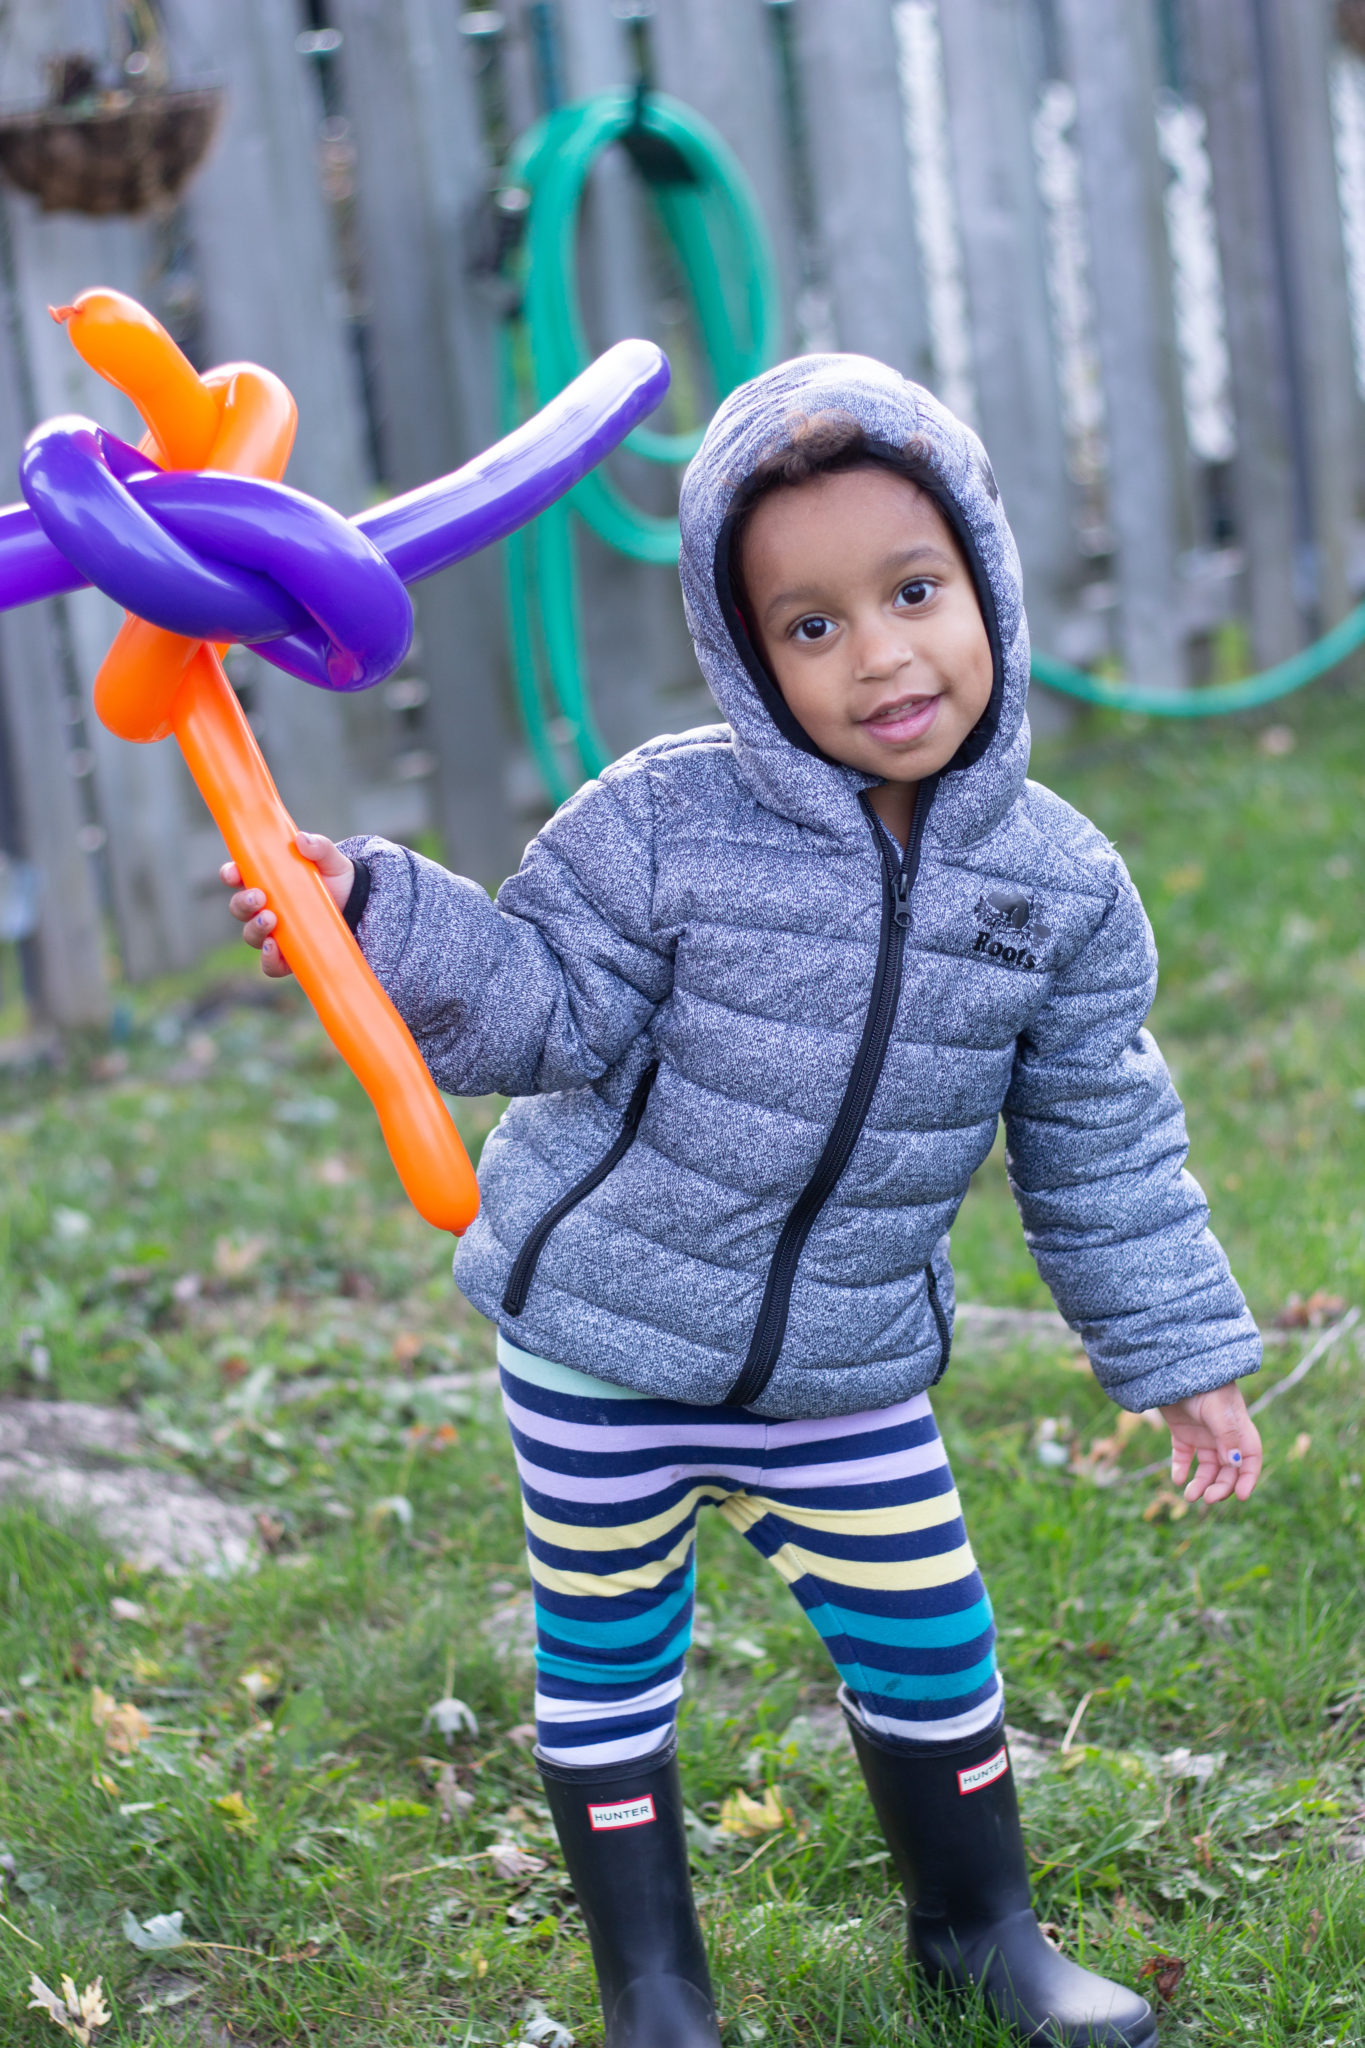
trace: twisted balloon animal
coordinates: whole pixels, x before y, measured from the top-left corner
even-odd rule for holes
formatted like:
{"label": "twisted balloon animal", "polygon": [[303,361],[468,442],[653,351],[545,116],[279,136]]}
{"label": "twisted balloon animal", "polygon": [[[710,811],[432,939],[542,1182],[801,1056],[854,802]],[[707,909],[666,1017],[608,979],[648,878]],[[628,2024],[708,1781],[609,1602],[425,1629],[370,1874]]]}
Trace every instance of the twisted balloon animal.
{"label": "twisted balloon animal", "polygon": [[173,732],[247,886],[263,887],[276,913],[278,940],[330,1036],[372,1099],[398,1173],[417,1209],[436,1226],[460,1232],[477,1212],[477,1184],[448,1112],[402,1022],[370,971],[315,871],[297,851],[296,834],[219,659],[215,644],[244,641],[286,671],[329,690],[364,690],[394,670],[410,646],[412,617],[406,586],[503,538],[569,490],[660,402],[670,377],[666,359],[652,343],[626,340],[608,351],[529,422],[458,471],[349,520],[282,482],[297,414],[280,380],[253,364],[228,365],[200,377],[156,320],[124,294],[96,290],[55,312],[90,365],[134,400],[149,430],[138,450],[80,416],[50,420],[28,437],[19,471],[26,504],[0,510],[0,610],[95,584],[130,613],[97,678],[94,707],[105,724],[128,740],[151,741]]}

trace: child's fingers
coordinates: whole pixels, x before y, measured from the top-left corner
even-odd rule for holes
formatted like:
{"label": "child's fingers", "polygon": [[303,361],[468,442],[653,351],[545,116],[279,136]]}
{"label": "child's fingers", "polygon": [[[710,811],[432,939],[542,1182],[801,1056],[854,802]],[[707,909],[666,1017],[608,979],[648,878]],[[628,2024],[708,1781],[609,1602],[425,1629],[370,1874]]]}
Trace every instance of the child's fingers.
{"label": "child's fingers", "polygon": [[1195,1456],[1195,1447],[1190,1441],[1173,1435],[1171,1450],[1171,1478],[1174,1485],[1181,1486],[1189,1473],[1191,1463]]}
{"label": "child's fingers", "polygon": [[300,852],[318,867],[320,873],[326,876],[335,876],[347,872],[353,864],[326,835],[301,831],[297,835],[296,843]]}
{"label": "child's fingers", "polygon": [[265,975],[271,978],[286,978],[293,973],[274,938],[266,938],[261,945],[262,961],[262,969]]}
{"label": "child's fingers", "polygon": [[229,859],[220,866],[219,873],[221,881],[226,885],[232,888],[240,888],[242,877],[237,864],[234,860]]}
{"label": "child's fingers", "polygon": [[247,944],[259,950],[263,950],[265,944],[275,929],[277,921],[274,913],[268,908],[262,908],[244,924],[243,937]]}
{"label": "child's fingers", "polygon": [[1192,1501],[1209,1498],[1221,1466],[1216,1448],[1211,1443],[1188,1446],[1196,1458],[1195,1472],[1184,1489],[1185,1499]]}
{"label": "child's fingers", "polygon": [[266,901],[264,893],[258,889],[238,890],[229,900],[230,914],[241,923],[246,923],[265,907]]}

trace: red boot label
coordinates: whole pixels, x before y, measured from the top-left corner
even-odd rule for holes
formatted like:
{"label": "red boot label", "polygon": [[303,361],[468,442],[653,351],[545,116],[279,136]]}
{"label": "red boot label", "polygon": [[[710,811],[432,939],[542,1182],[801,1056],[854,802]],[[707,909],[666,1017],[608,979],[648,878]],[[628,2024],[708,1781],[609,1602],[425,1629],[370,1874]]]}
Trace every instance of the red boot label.
{"label": "red boot label", "polygon": [[958,1771],[957,1775],[960,1794],[967,1794],[983,1788],[994,1782],[1007,1772],[1009,1765],[1007,1749],[1003,1745],[993,1756],[981,1763],[968,1769]]}
{"label": "red boot label", "polygon": [[594,1831],[609,1831],[633,1827],[654,1822],[656,1818],[655,1806],[651,1794],[641,1798],[606,1804],[588,1803],[589,1822]]}

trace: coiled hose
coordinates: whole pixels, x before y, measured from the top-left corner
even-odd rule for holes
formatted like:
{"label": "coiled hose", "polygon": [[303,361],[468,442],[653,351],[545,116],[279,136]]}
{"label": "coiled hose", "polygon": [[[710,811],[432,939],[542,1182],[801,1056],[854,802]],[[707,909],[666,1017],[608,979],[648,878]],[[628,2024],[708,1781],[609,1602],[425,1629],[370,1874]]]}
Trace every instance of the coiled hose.
{"label": "coiled hose", "polygon": [[[503,262],[514,305],[500,335],[500,399],[504,432],[554,397],[592,358],[582,318],[577,267],[579,213],[589,172],[604,150],[621,144],[644,180],[690,297],[715,403],[771,362],[779,320],[775,267],[766,231],[748,180],[726,143],[702,117],[667,95],[623,88],[551,112],[526,133],[508,159],[497,200],[503,217],[523,224]],[[565,498],[506,542],[504,554],[512,667],[518,706],[531,751],[552,802],[561,803],[575,786],[564,764],[570,751],[582,777],[595,776],[610,759],[596,727],[585,675],[570,510],[610,546],[632,559],[662,565],[677,559],[677,519],[657,516],[631,503],[605,469],[598,467]],[[1105,679],[1041,653],[1032,656],[1033,679],[1053,690],[1094,705],[1176,719],[1206,718],[1254,709],[1295,692],[1333,669],[1365,642],[1364,603],[1309,647],[1250,678],[1187,690],[1149,688]],[[685,433],[637,427],[624,445],[645,460],[680,469],[700,444],[702,426]]]}
{"label": "coiled hose", "polygon": [[[498,202],[504,216],[524,217],[524,230],[503,266],[516,292],[516,309],[503,326],[500,343],[501,404],[505,431],[560,390],[592,359],[581,311],[577,267],[579,213],[588,176],[599,155],[616,143],[624,147],[645,183],[689,294],[715,403],[770,363],[777,342],[778,296],[770,244],[748,180],[725,142],[700,116],[666,95],[621,89],[561,108],[543,118],[518,143],[505,168]],[[570,508],[607,544],[632,559],[661,565],[677,561],[678,520],[650,513],[633,504],[601,466],[505,547],[509,633],[517,702],[534,760],[554,803],[572,793],[564,757],[570,747],[582,776],[594,776],[610,758],[596,729],[584,670]],[[637,427],[623,445],[649,462],[681,469],[699,446],[703,425],[682,433]]]}

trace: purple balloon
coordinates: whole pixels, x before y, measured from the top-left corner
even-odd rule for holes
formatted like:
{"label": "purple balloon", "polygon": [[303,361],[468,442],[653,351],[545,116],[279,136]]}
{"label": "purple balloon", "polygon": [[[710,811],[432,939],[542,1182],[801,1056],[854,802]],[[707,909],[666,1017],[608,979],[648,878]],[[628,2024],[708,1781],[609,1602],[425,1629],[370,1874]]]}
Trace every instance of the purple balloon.
{"label": "purple balloon", "polygon": [[214,472],[162,471],[126,443],[76,415],[46,422],[27,441],[19,472],[27,505],[0,509],[0,611],[96,583],[132,613],[191,638],[252,643],[274,664],[320,687],[345,691],[370,687],[398,666],[411,642],[412,610],[404,587],[503,539],[571,489],[659,403],[670,381],[667,359],[652,342],[625,340],[606,352],[531,420],[458,471],[348,520],[289,486]]}

